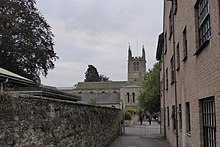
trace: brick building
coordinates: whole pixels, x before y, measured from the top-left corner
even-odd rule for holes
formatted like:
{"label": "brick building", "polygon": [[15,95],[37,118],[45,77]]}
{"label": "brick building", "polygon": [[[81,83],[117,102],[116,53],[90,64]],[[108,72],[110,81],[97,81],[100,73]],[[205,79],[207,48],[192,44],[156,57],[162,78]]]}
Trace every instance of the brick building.
{"label": "brick building", "polygon": [[163,31],[159,36],[156,59],[160,61],[161,68],[160,72],[161,88],[161,131],[172,147],[220,147],[220,38],[219,34],[220,30],[220,0],[186,0],[182,1],[174,0],[164,0]]}

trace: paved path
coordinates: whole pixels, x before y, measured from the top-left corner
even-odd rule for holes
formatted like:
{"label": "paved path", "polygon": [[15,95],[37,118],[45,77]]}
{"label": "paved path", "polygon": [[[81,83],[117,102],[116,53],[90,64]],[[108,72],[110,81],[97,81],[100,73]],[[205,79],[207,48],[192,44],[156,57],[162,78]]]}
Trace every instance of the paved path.
{"label": "paved path", "polygon": [[[152,125],[149,125],[148,122],[145,121],[141,127],[140,124],[137,124],[131,127],[126,127],[125,129],[125,133],[124,135],[117,138],[109,147],[169,147],[169,146],[166,141],[165,142],[159,133],[158,128],[159,130],[159,125],[157,122],[153,122],[152,120]],[[146,126],[146,133],[143,133],[143,128],[145,128]]]}

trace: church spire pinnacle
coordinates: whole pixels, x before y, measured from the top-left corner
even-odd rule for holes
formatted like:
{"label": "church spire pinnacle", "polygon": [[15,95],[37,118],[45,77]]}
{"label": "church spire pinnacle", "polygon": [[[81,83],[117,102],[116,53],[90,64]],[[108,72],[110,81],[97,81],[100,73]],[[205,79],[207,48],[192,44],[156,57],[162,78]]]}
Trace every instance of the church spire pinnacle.
{"label": "church spire pinnacle", "polygon": [[142,58],[145,59],[145,49],[143,44],[142,53]]}
{"label": "church spire pinnacle", "polygon": [[129,41],[128,52],[128,59],[131,59],[132,57],[131,46]]}

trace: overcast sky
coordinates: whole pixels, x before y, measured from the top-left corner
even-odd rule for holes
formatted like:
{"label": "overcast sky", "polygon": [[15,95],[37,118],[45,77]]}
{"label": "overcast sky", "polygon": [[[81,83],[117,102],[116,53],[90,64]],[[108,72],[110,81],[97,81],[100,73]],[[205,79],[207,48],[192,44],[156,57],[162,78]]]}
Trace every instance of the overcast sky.
{"label": "overcast sky", "polygon": [[127,66],[128,44],[130,42],[133,56],[141,56],[142,45],[145,45],[147,60],[147,69],[151,68],[156,61],[155,58],[158,36],[162,31],[162,22],[163,0],[83,0],[37,0],[37,7],[52,28],[52,32],[54,33],[55,51],[60,59],[55,62],[55,69],[50,71],[46,78],[42,77],[42,84],[59,87],[71,87],[79,82],[84,81],[86,70],[90,64],[94,65],[97,69],[99,73],[108,77],[114,81],[123,81],[127,80]]}

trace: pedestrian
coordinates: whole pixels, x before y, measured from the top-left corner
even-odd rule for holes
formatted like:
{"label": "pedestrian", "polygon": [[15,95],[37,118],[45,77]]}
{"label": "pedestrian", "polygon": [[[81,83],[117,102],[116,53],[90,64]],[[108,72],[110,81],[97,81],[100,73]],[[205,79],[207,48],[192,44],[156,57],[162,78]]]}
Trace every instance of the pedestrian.
{"label": "pedestrian", "polygon": [[151,118],[149,116],[148,120],[150,126],[151,124]]}
{"label": "pedestrian", "polygon": [[139,116],[139,120],[141,125],[142,125],[143,119],[142,113],[140,113]]}

